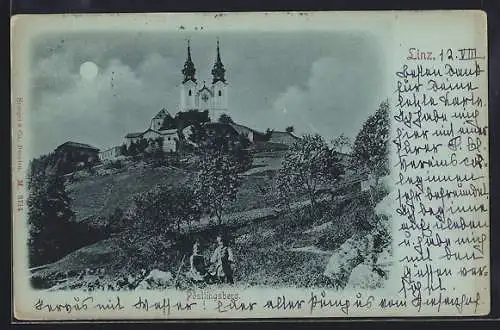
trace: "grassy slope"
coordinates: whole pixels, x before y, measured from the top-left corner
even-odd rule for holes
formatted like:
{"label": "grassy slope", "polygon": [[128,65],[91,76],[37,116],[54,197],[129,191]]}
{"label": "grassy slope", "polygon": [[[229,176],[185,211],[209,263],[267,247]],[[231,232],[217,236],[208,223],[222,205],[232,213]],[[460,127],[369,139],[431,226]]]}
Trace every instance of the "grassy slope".
{"label": "grassy slope", "polygon": [[[182,186],[194,178],[194,172],[168,167],[151,168],[147,167],[144,168],[127,168],[117,173],[110,175],[88,177],[67,186],[74,201],[72,206],[76,213],[76,220],[80,221],[95,216],[108,216],[118,207],[124,210],[131,206],[135,194],[147,191],[159,183],[175,186]],[[282,153],[263,153],[255,155],[255,163],[259,166],[269,164],[271,168],[256,167],[257,171],[251,170],[253,174],[243,176],[242,185],[238,193],[236,202],[228,208],[228,212],[235,212],[262,207],[275,205],[275,199],[272,192],[272,173],[269,169],[274,169],[281,160]]]}
{"label": "grassy slope", "polygon": [[72,184],[68,186],[73,200],[73,208],[76,212],[77,222],[92,216],[106,216],[111,213],[118,207],[124,210],[131,206],[135,194],[150,190],[154,185],[159,183],[175,185],[182,185],[192,177],[192,173],[187,172],[173,168],[145,168],[127,169],[117,174],[102,176],[94,176]]}
{"label": "grassy slope", "polygon": [[[234,249],[237,263],[235,278],[250,285],[277,285],[306,286],[317,285],[330,255],[292,250],[298,247],[315,246],[323,250],[332,250],[342,244],[352,233],[351,219],[347,217],[329,216],[316,223],[306,223],[298,224],[288,216],[281,215],[277,217],[258,222],[250,221],[240,225],[232,231],[235,239]],[[112,175],[87,178],[70,186],[76,212],[79,220],[96,215],[105,216],[118,207],[125,209],[131,205],[133,194],[151,189],[157,183],[183,185],[194,175],[174,168],[135,168]],[[151,239],[145,238],[132,245],[118,238],[110,238],[74,252],[45,269],[38,272],[38,276],[42,277],[62,271],[81,271],[87,268],[104,268],[108,274],[112,275],[137,272],[142,268],[150,270],[155,268],[176,273],[181,261],[182,255],[174,249],[162,249],[161,256],[151,251],[148,243]],[[272,170],[244,176],[237,200],[230,208],[229,212],[236,212],[277,205],[272,188]],[[258,160],[260,166],[263,159],[269,157],[273,161],[268,163],[274,168],[281,154],[261,154]],[[215,247],[215,242],[206,242],[205,253],[208,257]],[[133,258],[142,262],[136,263],[130,262]],[[216,234],[205,233],[210,238]],[[317,226],[326,223],[330,225]],[[325,239],[330,243],[325,245]]]}
{"label": "grassy slope", "polygon": [[[327,216],[315,223],[310,222],[300,223],[291,215],[282,214],[277,217],[260,221],[247,221],[236,225],[231,231],[234,241],[233,246],[236,264],[235,279],[240,285],[261,285],[306,287],[317,286],[324,287],[328,284],[322,276],[324,270],[332,251],[343,243],[352,233],[350,223],[352,219],[342,216]],[[88,268],[92,269],[103,268],[110,279],[119,276],[136,275],[143,268],[149,271],[155,268],[177,274],[183,255],[187,258],[188,254],[179,252],[178,248],[159,248],[159,237],[148,238],[143,237],[130,244],[120,238],[112,238],[78,250],[37,273],[38,277],[53,277],[57,272],[70,271],[80,272]],[[215,240],[216,234],[212,229],[206,228],[197,233],[200,238],[209,238],[202,241],[202,252],[208,259],[216,246]],[[322,253],[296,250],[304,247],[314,247]],[[187,272],[189,267],[185,259],[182,271]],[[325,239],[331,241],[326,244]]]}

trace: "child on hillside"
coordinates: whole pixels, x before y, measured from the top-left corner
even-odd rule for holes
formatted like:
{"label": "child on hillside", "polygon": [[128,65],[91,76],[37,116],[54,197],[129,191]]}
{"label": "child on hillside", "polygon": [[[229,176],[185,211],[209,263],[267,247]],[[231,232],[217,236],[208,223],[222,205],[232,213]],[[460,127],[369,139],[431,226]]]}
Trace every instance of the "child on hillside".
{"label": "child on hillside", "polygon": [[208,274],[207,267],[204,256],[200,254],[199,242],[195,242],[193,246],[193,251],[190,257],[190,269],[187,274],[188,278],[191,278],[195,282],[203,282],[207,280],[207,277],[211,274]]}

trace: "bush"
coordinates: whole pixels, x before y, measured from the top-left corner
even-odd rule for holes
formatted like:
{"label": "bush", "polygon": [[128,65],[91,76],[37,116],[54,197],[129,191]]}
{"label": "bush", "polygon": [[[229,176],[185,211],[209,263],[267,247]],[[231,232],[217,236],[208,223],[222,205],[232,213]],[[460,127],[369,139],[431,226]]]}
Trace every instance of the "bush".
{"label": "bush", "polygon": [[335,250],[354,234],[361,232],[366,232],[372,228],[368,218],[374,217],[373,209],[369,208],[368,204],[358,200],[354,200],[334,206],[335,205],[325,208],[320,222],[325,222],[332,221],[332,227],[317,238],[316,243],[319,247],[328,250]]}
{"label": "bush", "polygon": [[80,223],[65,221],[53,221],[48,223],[40,233],[32,237],[29,242],[30,248],[30,266],[37,266],[56,261],[70,253],[80,248],[94,243],[107,237],[105,231],[96,228],[84,223]]}
{"label": "bush", "polygon": [[181,227],[185,225],[189,228],[194,222],[199,220],[201,216],[201,212],[193,191],[187,187],[173,187],[166,185],[158,185],[149,191],[134,196],[134,214],[141,230],[145,232],[165,234],[180,233],[182,228]]}
{"label": "bush", "polygon": [[110,168],[117,169],[122,169],[124,166],[122,161],[120,160],[114,160],[116,161],[112,161],[110,165]]}
{"label": "bush", "polygon": [[117,160],[111,161],[104,164],[102,168],[105,170],[108,169],[123,169],[124,167],[124,166],[123,162],[119,159]]}
{"label": "bush", "polygon": [[241,147],[236,147],[230,151],[231,156],[234,161],[237,168],[237,171],[241,173],[246,171],[251,168],[252,162],[252,157],[248,150]]}
{"label": "bush", "polygon": [[118,233],[126,229],[126,221],[125,216],[123,210],[117,207],[112,214],[109,215],[106,222],[106,230],[110,233]]}

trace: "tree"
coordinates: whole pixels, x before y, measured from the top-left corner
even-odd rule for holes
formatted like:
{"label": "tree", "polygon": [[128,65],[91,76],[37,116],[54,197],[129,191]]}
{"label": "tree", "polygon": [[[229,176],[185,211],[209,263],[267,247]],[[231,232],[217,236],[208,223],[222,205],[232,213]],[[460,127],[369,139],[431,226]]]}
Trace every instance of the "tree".
{"label": "tree", "polygon": [[237,144],[230,149],[229,154],[236,165],[238,173],[244,172],[250,168],[253,160],[251,153],[246,148],[248,145],[244,142],[249,140],[244,137],[240,136],[243,140]]}
{"label": "tree", "polygon": [[162,160],[164,158],[163,145],[164,141],[164,137],[161,137],[161,136],[154,139],[153,144],[153,155],[154,159],[158,160]]}
{"label": "tree", "polygon": [[342,133],[341,135],[340,135],[334,139],[332,141],[333,148],[339,152],[342,152],[344,148],[349,146],[350,144],[350,139]]}
{"label": "tree", "polygon": [[294,127],[293,126],[290,126],[286,127],[286,132],[289,133],[293,133],[294,131]]}
{"label": "tree", "polygon": [[147,148],[149,144],[147,139],[143,138],[140,138],[136,145],[137,146],[137,150],[138,154],[145,153],[146,149]]}
{"label": "tree", "polygon": [[116,207],[114,211],[108,217],[106,225],[109,232],[114,233],[120,232],[120,231],[124,229],[125,225],[124,224],[124,213],[122,209],[118,207]]}
{"label": "tree", "polygon": [[138,153],[138,149],[137,144],[136,142],[132,140],[128,148],[128,155],[131,156],[136,156]]}
{"label": "tree", "polygon": [[239,145],[250,144],[250,141],[244,141],[245,137],[243,137],[235,133],[233,129],[224,125],[215,125],[211,127],[201,127],[201,131],[197,129],[198,130],[193,130],[193,136],[195,136],[198,146],[199,151],[203,153],[208,152],[217,151],[221,151],[225,153],[229,152],[235,145]]}
{"label": "tree", "polygon": [[163,120],[160,130],[164,130],[173,129],[177,128],[177,123],[175,119],[169,114],[167,114],[167,115]]}
{"label": "tree", "polygon": [[120,147],[120,155],[126,156],[128,155],[128,151],[127,146],[124,142]]}
{"label": "tree", "polygon": [[29,240],[30,260],[32,264],[37,264],[46,262],[58,258],[64,249],[61,241],[70,233],[64,233],[64,223],[70,221],[74,214],[70,206],[71,201],[65,189],[62,177],[54,175],[47,177],[43,176],[40,172],[35,176],[30,178],[29,189],[29,194],[27,202],[28,208]]}
{"label": "tree", "polygon": [[174,119],[176,123],[177,129],[181,130],[188,126],[192,125],[201,124],[208,122],[210,122],[209,114],[208,110],[202,111],[194,110],[190,110],[185,112],[179,112],[176,114]]}
{"label": "tree", "polygon": [[39,229],[45,225],[47,221],[53,220],[56,221],[68,221],[74,214],[70,207],[71,200],[65,189],[63,177],[53,175],[45,179],[41,177],[34,178],[32,182],[30,194],[28,199],[29,215],[30,222],[33,224],[35,230]]}
{"label": "tree", "polygon": [[60,155],[52,153],[31,161],[28,178],[28,196],[27,200],[29,235],[28,246],[30,266],[35,266],[54,261],[81,247],[95,242],[105,237],[106,233],[99,228],[94,227],[86,222],[75,222],[71,204],[71,198],[66,190],[64,178],[59,170],[61,161]]}
{"label": "tree", "polygon": [[355,139],[352,154],[357,165],[364,169],[368,169],[376,175],[387,175],[389,172],[388,147],[389,131],[389,103],[387,100],[381,103],[378,110],[366,120]]}
{"label": "tree", "polygon": [[336,181],[344,171],[342,164],[340,162],[334,149],[330,149],[322,137],[317,134],[315,135],[306,135],[294,144],[285,156],[282,162],[282,168],[279,170],[277,178],[277,186],[281,196],[293,195],[297,196],[304,195],[308,196],[311,205],[310,209],[312,218],[315,214],[318,194],[319,189],[327,187]]}
{"label": "tree", "polygon": [[191,134],[186,138],[190,141],[198,145],[202,144],[206,141],[207,137],[207,133],[205,127],[204,127],[200,124],[193,124],[191,127]]}
{"label": "tree", "polygon": [[153,153],[155,148],[155,141],[151,138],[150,138],[146,140],[147,144],[144,150],[144,153],[146,157],[152,156]]}
{"label": "tree", "polygon": [[251,144],[251,143],[248,137],[242,134],[241,134],[239,135],[238,136],[238,141],[237,145],[241,147],[242,148],[248,148]]}
{"label": "tree", "polygon": [[200,208],[195,198],[194,191],[187,187],[173,187],[166,185],[158,185],[149,191],[134,196],[135,213],[140,225],[140,229],[146,232],[166,234],[175,232],[180,233],[182,224],[186,224],[189,228],[193,222],[199,220],[201,213]]}
{"label": "tree", "polygon": [[234,122],[230,116],[226,114],[221,114],[218,120],[219,123],[228,124],[232,123]]}
{"label": "tree", "polygon": [[31,171],[28,185],[29,193],[27,201],[28,211],[29,241],[29,251],[30,263],[32,266],[37,264],[40,257],[43,253],[40,249],[40,238],[41,234],[45,228],[47,220],[47,216],[45,212],[46,197],[45,193],[47,188],[45,179],[42,170],[38,168],[39,161],[33,160],[30,167]]}
{"label": "tree", "polygon": [[216,217],[219,225],[222,224],[222,215],[229,205],[234,202],[239,188],[241,184],[241,180],[238,175],[238,165],[230,155],[225,154],[221,151],[217,150],[211,150],[204,153],[201,158],[200,165],[201,169],[196,180],[196,193],[204,210],[212,217]]}

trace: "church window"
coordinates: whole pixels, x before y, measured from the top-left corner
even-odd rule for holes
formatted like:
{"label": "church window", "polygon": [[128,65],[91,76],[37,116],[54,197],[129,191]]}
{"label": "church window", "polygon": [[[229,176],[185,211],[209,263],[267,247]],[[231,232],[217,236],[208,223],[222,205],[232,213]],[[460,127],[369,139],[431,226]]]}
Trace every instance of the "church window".
{"label": "church window", "polygon": [[189,90],[188,95],[191,96],[192,96],[192,92],[193,91]]}
{"label": "church window", "polygon": [[220,90],[219,89],[218,94],[219,97],[222,96],[222,91]]}

